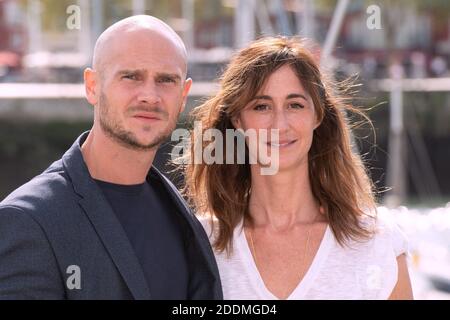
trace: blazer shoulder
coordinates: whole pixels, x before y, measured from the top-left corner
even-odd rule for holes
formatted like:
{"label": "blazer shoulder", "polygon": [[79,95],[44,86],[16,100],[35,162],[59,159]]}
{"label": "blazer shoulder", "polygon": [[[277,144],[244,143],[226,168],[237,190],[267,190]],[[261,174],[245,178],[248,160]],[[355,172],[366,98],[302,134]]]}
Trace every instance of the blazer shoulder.
{"label": "blazer shoulder", "polygon": [[67,174],[62,167],[55,163],[42,173],[21,186],[8,195],[0,204],[0,208],[9,207],[19,208],[24,212],[32,214],[43,212],[52,212],[54,209],[66,207],[77,198],[70,180]]}

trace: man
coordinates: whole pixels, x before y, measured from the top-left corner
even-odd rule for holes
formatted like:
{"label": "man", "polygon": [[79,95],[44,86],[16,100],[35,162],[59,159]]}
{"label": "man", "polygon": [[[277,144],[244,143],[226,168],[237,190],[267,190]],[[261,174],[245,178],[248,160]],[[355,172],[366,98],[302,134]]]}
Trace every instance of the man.
{"label": "man", "polygon": [[198,221],[193,216],[172,184],[152,165],[158,146],[169,137],[185,104],[192,80],[186,78],[186,50],[181,40],[171,28],[158,19],[148,16],[134,16],[120,21],[109,28],[98,38],[94,51],[93,68],[85,70],[84,77],[87,100],[94,106],[94,122],[91,131],[82,134],[62,158],[51,165],[46,171],[12,193],[0,205],[0,298],[20,299],[222,299],[222,293],[217,267],[206,235]]}

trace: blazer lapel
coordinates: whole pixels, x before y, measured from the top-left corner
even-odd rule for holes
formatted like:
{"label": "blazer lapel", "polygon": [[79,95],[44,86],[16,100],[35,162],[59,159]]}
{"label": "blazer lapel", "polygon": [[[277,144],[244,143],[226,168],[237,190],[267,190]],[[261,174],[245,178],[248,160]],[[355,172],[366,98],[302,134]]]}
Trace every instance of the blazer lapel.
{"label": "blazer lapel", "polygon": [[141,266],[127,237],[120,223],[116,217],[112,209],[99,188],[91,177],[82,157],[80,146],[87,136],[88,132],[84,132],[63,157],[63,163],[65,168],[70,176],[76,193],[82,198],[78,202],[88,217],[98,234],[105,247],[126,283],[134,298],[139,300],[151,298],[150,291]]}
{"label": "blazer lapel", "polygon": [[194,236],[192,240],[196,242],[198,250],[196,253],[205,263],[206,268],[209,269],[210,274],[212,277],[210,280],[214,289],[214,293],[215,299],[223,299],[222,290],[217,263],[212,250],[207,236],[199,222],[196,225],[194,219],[196,219],[184,200],[179,193],[175,186],[171,183],[169,179],[162,174],[159,170],[152,166],[149,174],[153,174],[159,177],[165,186],[166,190],[170,195],[179,211],[182,214],[189,224],[194,234]]}
{"label": "blazer lapel", "polygon": [[95,194],[91,196],[80,200],[80,204],[89,218],[119,271],[124,279],[134,298],[139,300],[151,298],[149,289],[141,266],[127,237],[123,229],[106,200]]}

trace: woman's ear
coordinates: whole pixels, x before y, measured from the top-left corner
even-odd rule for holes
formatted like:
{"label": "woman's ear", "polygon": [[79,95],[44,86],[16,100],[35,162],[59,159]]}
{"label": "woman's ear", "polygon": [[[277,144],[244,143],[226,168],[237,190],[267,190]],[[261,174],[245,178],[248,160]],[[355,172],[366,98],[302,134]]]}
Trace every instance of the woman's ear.
{"label": "woman's ear", "polygon": [[317,118],[316,116],[316,122],[314,126],[314,130],[316,130],[320,125],[322,121],[318,119]]}
{"label": "woman's ear", "polygon": [[235,128],[235,129],[239,129],[241,128],[241,124],[240,120],[238,116],[234,116],[231,118],[231,122]]}
{"label": "woman's ear", "polygon": [[317,111],[315,108],[315,116],[314,114],[315,121],[314,130],[318,128],[321,124],[323,120],[324,115],[323,114],[321,118]]}

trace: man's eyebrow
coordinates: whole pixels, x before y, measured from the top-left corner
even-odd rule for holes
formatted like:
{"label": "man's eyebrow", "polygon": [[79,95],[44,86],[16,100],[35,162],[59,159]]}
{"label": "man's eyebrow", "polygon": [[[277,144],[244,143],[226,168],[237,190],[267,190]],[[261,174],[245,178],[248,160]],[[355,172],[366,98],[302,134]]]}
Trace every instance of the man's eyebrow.
{"label": "man's eyebrow", "polygon": [[156,77],[166,77],[176,80],[181,81],[181,76],[179,74],[173,73],[169,73],[161,72],[156,74]]}
{"label": "man's eyebrow", "polygon": [[139,69],[123,69],[125,70],[120,70],[116,72],[116,76],[117,75],[121,76],[119,75],[131,74],[142,73],[146,71]]}
{"label": "man's eyebrow", "polygon": [[[306,101],[308,101],[306,97],[302,94],[296,93],[290,93],[292,94],[288,94],[286,98],[289,99],[297,98],[301,98],[305,100]],[[265,95],[254,96],[253,100],[273,100],[272,97]]]}
{"label": "man's eyebrow", "polygon": [[[142,74],[146,73],[146,70],[142,69],[124,69],[116,72],[116,76],[119,76],[131,74]],[[156,77],[159,78],[163,78],[165,77],[173,79],[179,81],[181,81],[181,77],[180,75],[176,73],[164,72],[158,72],[160,73],[156,73]]]}

